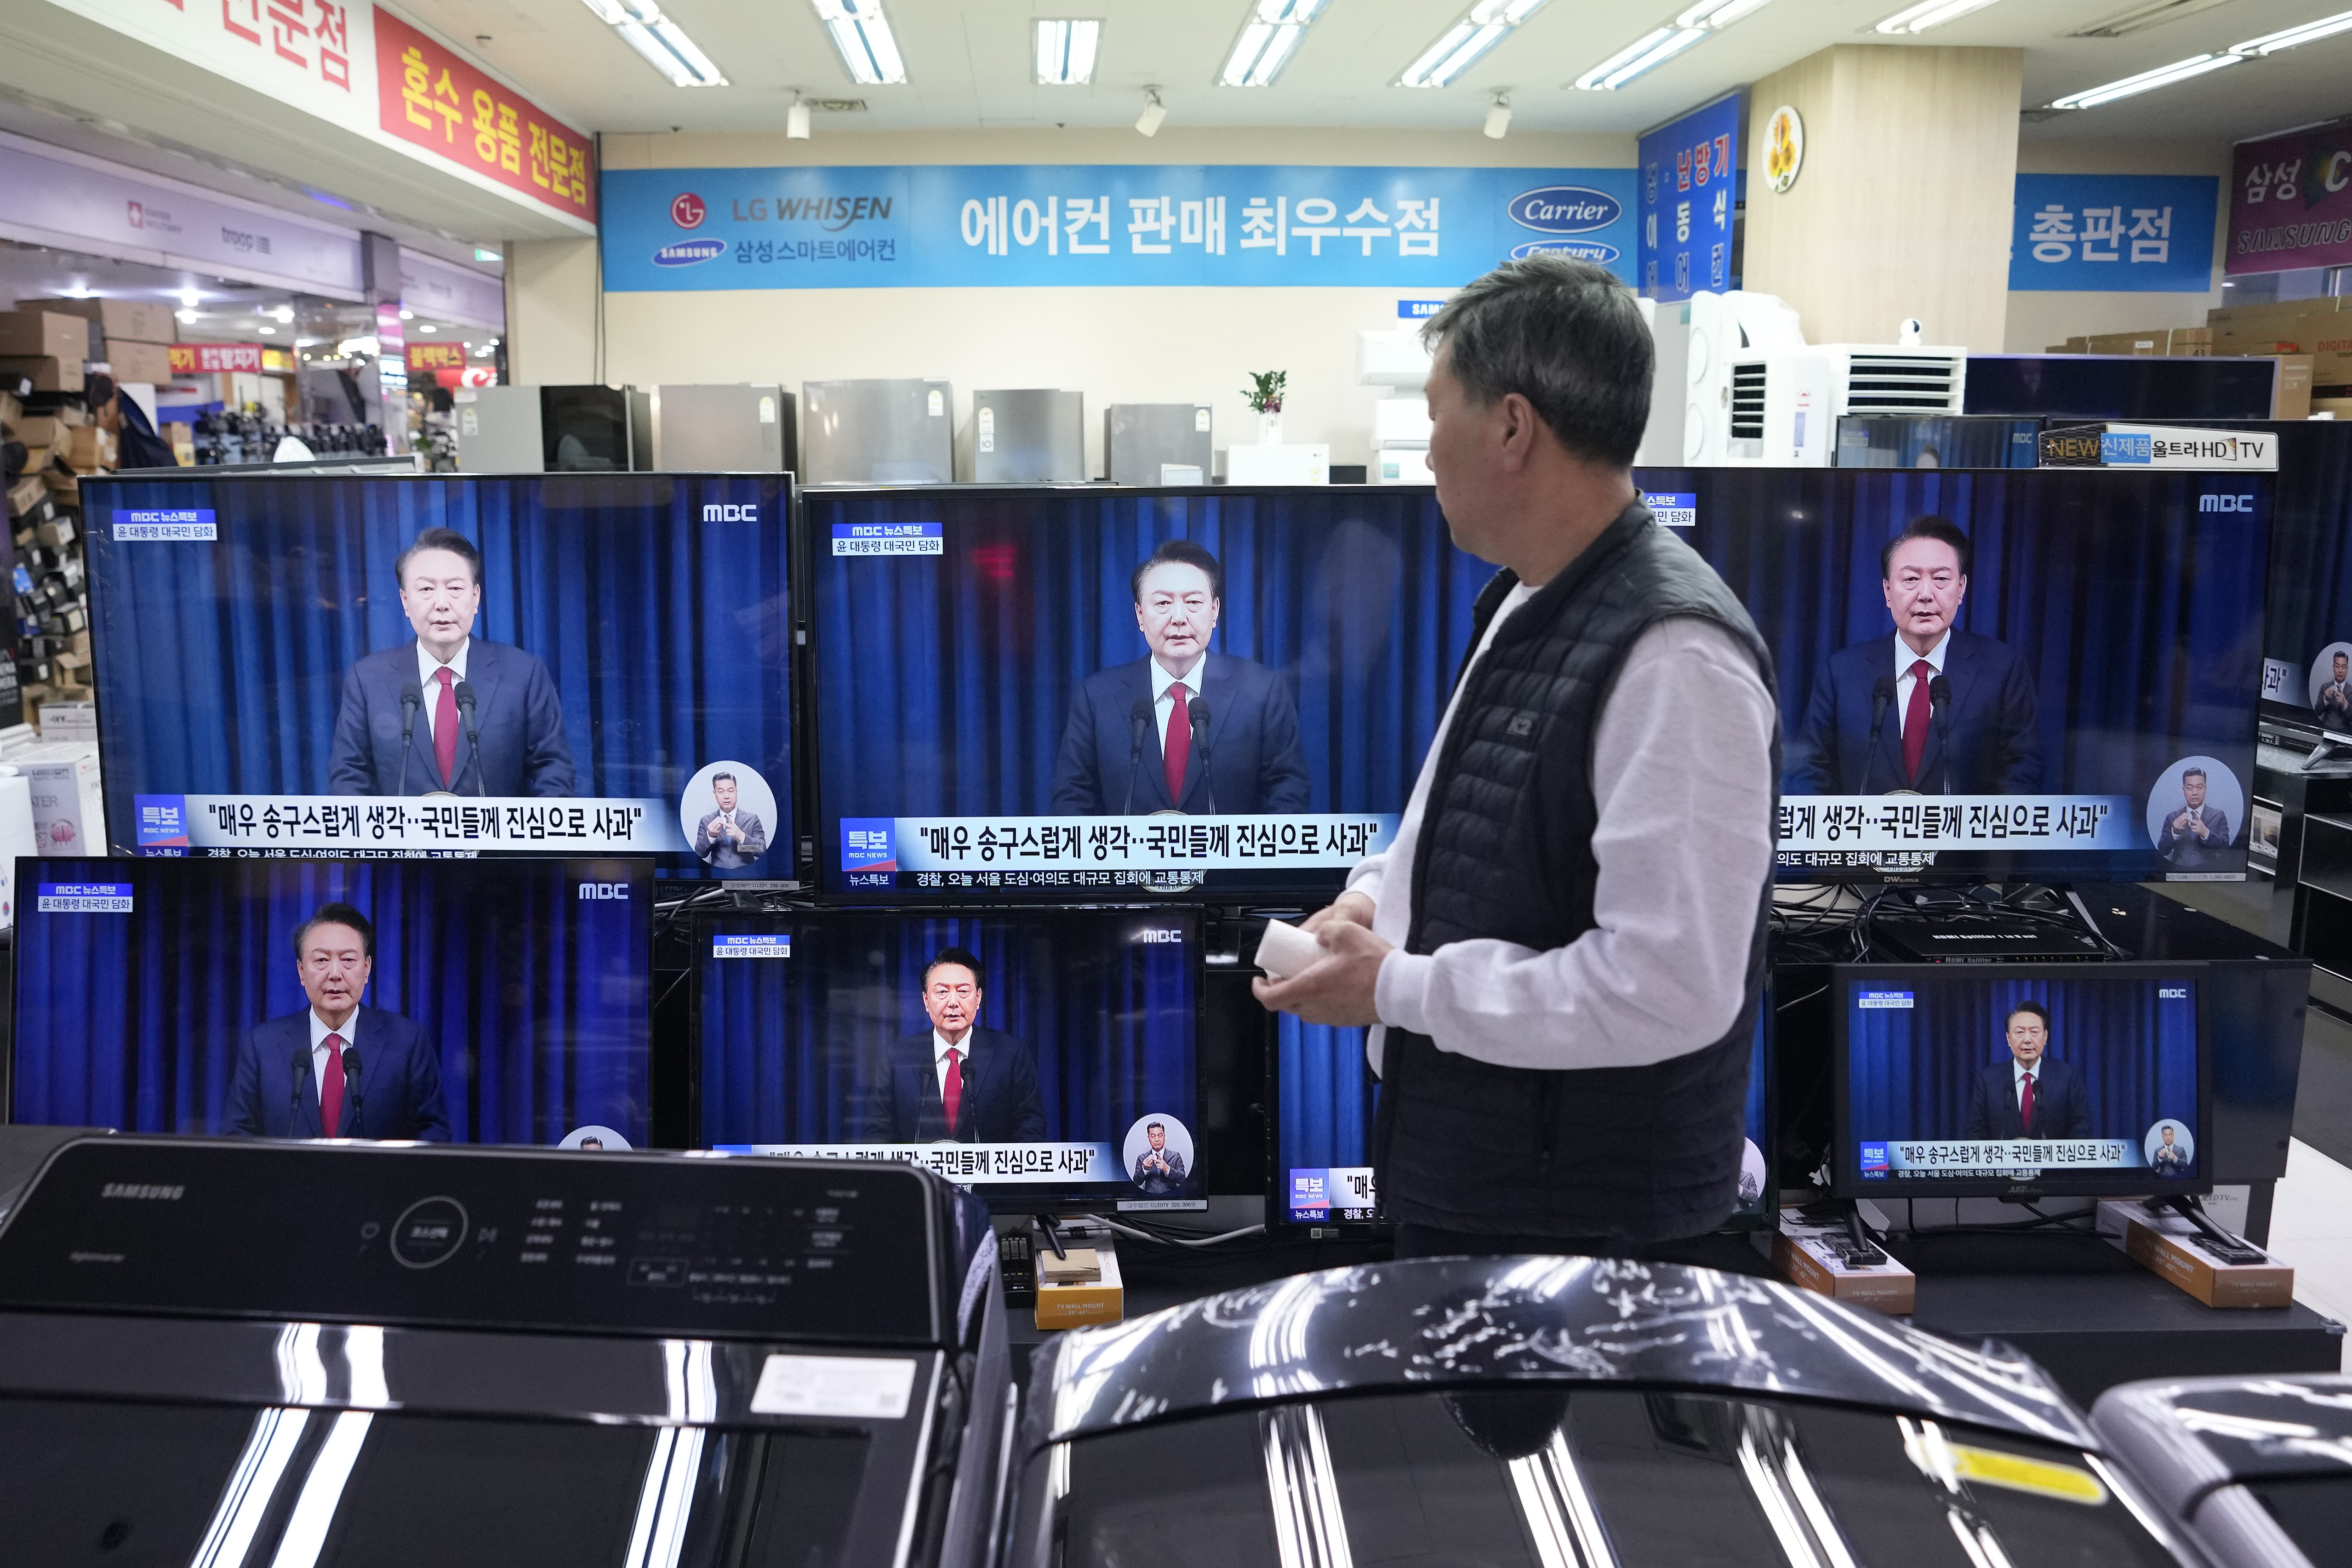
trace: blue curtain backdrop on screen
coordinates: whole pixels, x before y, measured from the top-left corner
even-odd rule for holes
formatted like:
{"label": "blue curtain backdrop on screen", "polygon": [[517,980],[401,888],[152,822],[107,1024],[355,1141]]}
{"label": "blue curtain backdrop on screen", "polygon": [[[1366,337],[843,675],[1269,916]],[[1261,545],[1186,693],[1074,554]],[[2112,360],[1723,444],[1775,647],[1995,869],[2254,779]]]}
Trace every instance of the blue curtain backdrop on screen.
{"label": "blue curtain backdrop on screen", "polygon": [[[24,862],[27,881],[87,880],[94,864],[134,889],[130,915],[27,913],[16,932],[16,1121],[181,1134],[220,1131],[239,1039],[257,1023],[305,1010],[293,950],[295,930],[323,903],[352,904],[374,923],[378,952],[364,1004],[411,1019],[437,1044],[451,1136],[458,1142],[553,1144],[573,1126],[602,1123],[642,1146],[647,1136],[650,888],[642,862],[522,861],[335,862],[313,861]],[[582,881],[630,883],[628,899],[582,900]]]}
{"label": "blue curtain backdrop on screen", "polygon": [[[837,914],[827,919],[728,922],[724,930],[791,932],[790,958],[723,960],[699,956],[701,1143],[854,1143],[863,1052],[931,1028],[920,1002],[922,969],[940,950],[962,946],[983,965],[979,1027],[1013,1034],[1034,1051],[1050,1141],[1120,1141],[1137,1117],[1160,1112],[1194,1125],[1197,942],[1138,942],[1118,916],[923,918]],[[1153,916],[1160,926],[1190,925],[1189,917]]]}

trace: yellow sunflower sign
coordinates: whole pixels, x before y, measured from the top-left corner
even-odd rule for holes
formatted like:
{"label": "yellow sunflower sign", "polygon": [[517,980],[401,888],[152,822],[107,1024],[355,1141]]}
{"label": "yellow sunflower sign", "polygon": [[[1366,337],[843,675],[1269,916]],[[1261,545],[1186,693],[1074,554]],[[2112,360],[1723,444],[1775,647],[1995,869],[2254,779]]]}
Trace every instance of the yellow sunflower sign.
{"label": "yellow sunflower sign", "polygon": [[1764,170],[1768,183],[1775,193],[1785,193],[1793,185],[1801,170],[1803,157],[1803,129],[1801,118],[1792,106],[1783,105],[1773,110],[1764,130]]}

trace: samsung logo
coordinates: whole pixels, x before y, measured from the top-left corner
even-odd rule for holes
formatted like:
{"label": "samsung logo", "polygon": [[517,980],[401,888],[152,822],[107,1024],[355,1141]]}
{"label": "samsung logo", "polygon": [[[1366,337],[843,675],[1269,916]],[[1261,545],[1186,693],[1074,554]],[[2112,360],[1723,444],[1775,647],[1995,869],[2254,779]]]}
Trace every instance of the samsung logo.
{"label": "samsung logo", "polygon": [[2234,495],[2209,495],[2200,497],[2199,508],[2201,513],[2252,513],[2255,509],[2255,497],[2252,494]]}
{"label": "samsung logo", "polygon": [[185,1186],[179,1185],[110,1182],[103,1185],[100,1197],[104,1199],[122,1199],[157,1201],[177,1201],[183,1198]]}
{"label": "samsung logo", "polygon": [[1523,244],[1513,248],[1508,254],[1511,259],[1523,259],[1539,254],[1559,254],[1604,266],[1616,260],[1622,254],[1618,247],[1593,241],[1539,241]]}
{"label": "samsung logo", "polygon": [[579,885],[578,898],[582,901],[626,901],[629,896],[628,884],[614,883],[583,883]]}
{"label": "samsung logo", "polygon": [[655,265],[662,267],[687,267],[705,262],[723,255],[728,247],[726,242],[716,238],[702,238],[672,243],[656,250],[652,258]]}
{"label": "samsung logo", "polygon": [[1184,938],[1181,929],[1171,928],[1141,928],[1136,934],[1134,939],[1138,943],[1149,945],[1181,945]]}
{"label": "samsung logo", "polygon": [[702,521],[733,522],[737,521],[758,522],[757,504],[706,504],[702,509]]}
{"label": "samsung logo", "polygon": [[1602,228],[1618,220],[1622,212],[1622,203],[1603,192],[1582,187],[1557,186],[1525,192],[1508,203],[1507,212],[1512,220],[1524,227],[1552,234],[1574,234]]}

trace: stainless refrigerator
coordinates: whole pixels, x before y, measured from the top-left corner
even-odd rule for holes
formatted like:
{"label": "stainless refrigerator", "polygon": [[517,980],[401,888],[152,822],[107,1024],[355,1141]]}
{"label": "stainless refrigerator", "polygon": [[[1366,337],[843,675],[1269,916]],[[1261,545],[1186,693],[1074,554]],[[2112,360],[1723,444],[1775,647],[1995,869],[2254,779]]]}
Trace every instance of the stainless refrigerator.
{"label": "stainless refrigerator", "polygon": [[948,484],[954,480],[952,395],[950,383],[942,380],[880,379],[803,382],[802,450],[805,484]]}
{"label": "stainless refrigerator", "polygon": [[974,482],[985,483],[1085,482],[1083,393],[1072,391],[1014,389],[975,392],[972,434]]}
{"label": "stainless refrigerator", "polygon": [[1213,413],[1208,405],[1187,403],[1112,404],[1106,410],[1105,465],[1108,478],[1114,483],[1155,486],[1163,484],[1163,465],[1197,468],[1201,483],[1206,481],[1212,470]]}
{"label": "stainless refrigerator", "polygon": [[652,465],[660,472],[770,472],[794,469],[796,455],[795,398],[776,383],[658,385],[651,390]]}

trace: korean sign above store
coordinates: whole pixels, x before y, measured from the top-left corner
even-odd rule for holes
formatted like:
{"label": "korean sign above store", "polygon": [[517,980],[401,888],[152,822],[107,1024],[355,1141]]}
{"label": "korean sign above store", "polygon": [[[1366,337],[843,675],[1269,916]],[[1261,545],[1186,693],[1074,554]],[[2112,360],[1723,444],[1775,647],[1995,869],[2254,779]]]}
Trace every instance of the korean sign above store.
{"label": "korean sign above store", "polygon": [[2241,144],[2235,146],[2224,271],[2239,276],[2352,263],[2352,123]]}
{"label": "korean sign above store", "polygon": [[1507,257],[1551,250],[1585,257],[1633,279],[1632,170],[1141,165],[960,165],[606,171],[603,201],[605,287],[617,291],[870,287],[1140,285],[1445,287],[1467,281]]}
{"label": "korean sign above store", "polygon": [[2211,287],[2213,241],[2219,204],[2218,181],[2210,176],[2072,174],[2021,174],[2016,177],[2009,288],[2014,291],[2205,292]]}
{"label": "korean sign above store", "polygon": [[1638,248],[1640,294],[1663,301],[1680,301],[1698,290],[1724,291],[1734,287],[1730,271],[1734,217],[1744,168],[1739,156],[1746,106],[1744,92],[1735,92],[1642,136],[1637,144],[1640,183]]}
{"label": "korean sign above store", "polygon": [[265,369],[265,346],[259,343],[176,343],[168,346],[169,363],[174,375],[224,372],[259,372]]}
{"label": "korean sign above store", "polygon": [[49,0],[52,4],[385,146],[562,218],[584,233],[593,228],[594,182],[585,134],[572,129],[380,5],[362,0]]}

